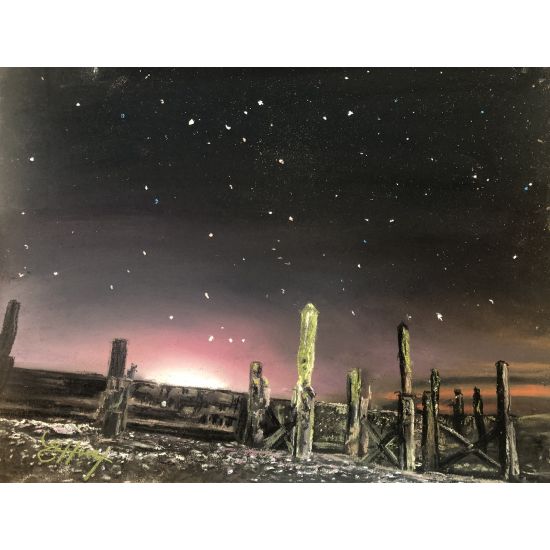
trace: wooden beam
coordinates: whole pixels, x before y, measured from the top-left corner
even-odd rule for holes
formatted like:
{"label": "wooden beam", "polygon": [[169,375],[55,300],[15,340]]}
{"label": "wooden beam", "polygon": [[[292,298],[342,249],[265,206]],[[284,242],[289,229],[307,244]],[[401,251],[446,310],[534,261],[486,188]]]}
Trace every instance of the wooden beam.
{"label": "wooden beam", "polygon": [[294,390],[292,398],[293,416],[295,421],[292,433],[292,453],[295,458],[302,459],[308,458],[311,453],[312,449],[314,422],[314,415],[315,393],[311,385],[311,381],[315,358],[315,344],[317,329],[317,321],[319,313],[313,304],[308,303],[301,312],[300,342],[297,357],[298,380]]}
{"label": "wooden beam", "polygon": [[274,433],[264,439],[263,440],[263,447],[266,449],[271,449],[286,435],[287,431],[285,427],[281,425],[281,427],[277,429]]}
{"label": "wooden beam", "polygon": [[484,436],[483,440],[479,440],[473,443],[451,428],[441,423],[440,428],[447,433],[452,436],[460,442],[465,445],[465,448],[441,460],[440,465],[444,467],[448,466],[460,460],[470,454],[475,454],[485,461],[494,466],[500,467],[499,463],[487,455],[480,447],[491,439],[496,436],[497,432],[496,429],[492,430]]}
{"label": "wooden beam", "polygon": [[373,461],[379,454],[383,454],[391,464],[399,468],[400,464],[399,458],[389,449],[389,445],[401,436],[393,430],[391,430],[382,437],[375,429],[373,425],[369,424],[367,428],[377,446],[377,450],[376,452],[366,456],[363,460],[367,464]]}
{"label": "wooden beam", "polygon": [[510,414],[510,406],[511,402],[509,388],[509,375],[508,364],[504,361],[500,360],[495,363],[497,374],[497,423],[499,435],[499,457],[501,468],[501,474],[505,480],[513,481],[518,479],[520,471],[516,443],[516,438],[515,429]]}

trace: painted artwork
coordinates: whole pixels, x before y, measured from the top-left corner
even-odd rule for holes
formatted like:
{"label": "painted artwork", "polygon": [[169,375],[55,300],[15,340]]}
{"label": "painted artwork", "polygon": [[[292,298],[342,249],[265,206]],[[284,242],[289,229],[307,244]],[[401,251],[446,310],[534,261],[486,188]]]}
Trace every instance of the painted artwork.
{"label": "painted artwork", "polygon": [[375,482],[541,482],[550,476],[550,356],[548,218],[550,71],[536,68],[377,68],[150,68],[13,68],[0,70],[0,305],[5,314],[0,337],[0,482],[137,483],[141,482],[352,483]]}

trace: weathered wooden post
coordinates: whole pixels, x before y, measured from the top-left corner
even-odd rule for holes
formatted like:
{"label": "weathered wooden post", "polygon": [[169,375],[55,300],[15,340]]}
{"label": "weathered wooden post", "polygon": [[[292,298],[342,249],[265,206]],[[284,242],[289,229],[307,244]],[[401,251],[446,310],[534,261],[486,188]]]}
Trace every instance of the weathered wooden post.
{"label": "weathered wooden post", "polygon": [[433,411],[434,421],[434,435],[435,443],[434,441],[435,453],[435,469],[439,467],[440,456],[439,449],[439,422],[438,418],[439,412],[439,403],[441,378],[437,369],[431,369],[430,381],[431,401],[431,406]]}
{"label": "weathered wooden post", "polygon": [[454,391],[453,414],[453,429],[458,433],[462,435],[465,416],[464,409],[464,399],[462,391],[460,388],[455,388]]}
{"label": "weathered wooden post", "polygon": [[511,402],[509,390],[509,379],[508,364],[504,361],[500,360],[496,362],[497,380],[497,423],[499,447],[499,456],[501,467],[501,472],[505,480],[513,481],[519,477],[520,471],[516,443],[515,429],[510,414],[510,406]]}
{"label": "weathered wooden post", "polygon": [[265,417],[265,410],[269,406],[270,396],[269,382],[263,375],[263,366],[261,362],[257,361],[253,361],[250,365],[249,386],[249,391],[247,401],[246,422],[243,440],[245,444],[255,447],[259,447],[263,444],[264,434],[261,425]]}
{"label": "weathered wooden post", "polygon": [[415,412],[414,403],[412,392],[412,362],[410,356],[410,339],[408,327],[403,321],[398,326],[399,359],[401,378],[401,391],[399,395],[398,410],[398,418],[400,437],[400,442],[399,455],[401,468],[405,470],[415,470],[415,464],[414,417]]}
{"label": "weathered wooden post", "polygon": [[[484,438],[486,434],[486,429],[484,419],[483,406],[483,402],[480,389],[478,387],[474,387],[472,400],[474,420],[478,437],[478,441]],[[487,452],[487,442],[485,442],[480,445],[480,449],[484,452]]]}
{"label": "weathered wooden post", "polygon": [[292,400],[293,416],[295,421],[292,433],[292,442],[293,456],[300,459],[308,458],[312,450],[314,418],[314,405],[315,393],[311,385],[312,372],[314,367],[315,353],[315,343],[317,328],[318,311],[313,304],[308,303],[301,312],[300,342],[297,357],[298,380],[294,390]]}
{"label": "weathered wooden post", "polygon": [[437,458],[436,435],[436,421],[434,413],[434,409],[432,399],[432,392],[426,389],[423,393],[422,403],[423,407],[422,442],[422,467],[425,472],[433,471],[437,470],[438,462]]}
{"label": "weathered wooden post", "polygon": [[356,368],[347,373],[347,387],[348,413],[345,446],[346,453],[354,457],[358,456],[362,457],[367,455],[368,445],[368,431],[367,427],[368,417],[368,408],[370,400],[370,386],[365,388],[363,373],[362,369]]}
{"label": "weathered wooden post", "polygon": [[138,369],[138,365],[133,363],[132,363],[129,370],[127,372],[127,377],[132,380],[136,379],[135,378],[136,373]]}
{"label": "weathered wooden post", "polygon": [[18,318],[20,307],[20,303],[15,300],[11,300],[8,304],[6,310],[2,330],[0,334],[0,394],[6,385],[14,365],[14,358],[10,355],[17,334]]}
{"label": "weathered wooden post", "polygon": [[358,456],[361,457],[366,457],[368,454],[369,437],[368,426],[368,411],[371,399],[372,399],[371,389],[370,385],[366,385],[366,391],[362,390],[362,394],[360,402],[360,419],[359,417],[360,427],[359,447]]}
{"label": "weathered wooden post", "polygon": [[430,382],[432,407],[434,411],[435,416],[437,417],[439,412],[439,395],[441,379],[440,378],[439,371],[436,369],[431,369]]}
{"label": "weathered wooden post", "polygon": [[125,376],[125,369],[127,350],[127,340],[123,339],[115,339],[112,343],[111,357],[106,385],[106,389],[100,401],[97,416],[97,420],[101,427],[103,435],[107,437],[115,437],[125,430],[126,425],[127,409],[128,401],[132,380]]}

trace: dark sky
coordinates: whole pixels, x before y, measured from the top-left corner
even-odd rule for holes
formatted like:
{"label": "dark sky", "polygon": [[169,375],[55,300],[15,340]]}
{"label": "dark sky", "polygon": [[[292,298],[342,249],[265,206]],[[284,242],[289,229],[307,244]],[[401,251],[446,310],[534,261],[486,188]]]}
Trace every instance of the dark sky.
{"label": "dark sky", "polygon": [[343,398],[347,369],[365,367],[379,403],[399,388],[396,327],[404,319],[410,327],[416,393],[426,387],[430,368],[440,368],[445,396],[460,385],[469,399],[474,382],[490,397],[494,392],[494,362],[502,358],[510,363],[515,407],[526,413],[550,407],[550,348],[548,230],[550,72],[537,69],[3,69],[0,73],[0,300],[21,300],[20,329],[14,351],[18,366],[105,372],[112,337],[129,338],[129,360],[138,363],[140,376],[176,383],[247,388],[248,362],[261,359],[276,395],[288,396],[295,381],[300,309],[311,300],[320,311],[314,386],[322,398]]}

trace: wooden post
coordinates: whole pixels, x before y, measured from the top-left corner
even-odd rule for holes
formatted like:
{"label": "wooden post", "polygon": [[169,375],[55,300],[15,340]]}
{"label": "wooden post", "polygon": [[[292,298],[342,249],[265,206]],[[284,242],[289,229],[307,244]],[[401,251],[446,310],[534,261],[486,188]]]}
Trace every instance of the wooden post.
{"label": "wooden post", "polygon": [[109,365],[108,377],[117,377],[119,378],[124,377],[127,352],[127,340],[123,339],[115,339],[112,343],[111,357]]}
{"label": "wooden post", "polygon": [[127,351],[127,340],[123,339],[114,339],[112,345],[111,356],[106,386],[106,389],[100,401],[97,416],[97,420],[101,427],[103,435],[107,437],[115,437],[125,430],[126,426],[128,397],[129,398],[132,379],[125,377],[125,367]]}
{"label": "wooden post", "polygon": [[360,402],[360,413],[359,417],[360,427],[359,448],[358,453],[358,457],[366,457],[368,454],[369,437],[368,426],[368,411],[371,399],[372,399],[371,388],[368,384],[366,391],[362,390],[362,394]]}
{"label": "wooden post", "polygon": [[311,385],[312,372],[314,367],[315,353],[315,343],[317,328],[318,311],[313,304],[308,303],[301,312],[301,318],[300,341],[297,358],[298,380],[294,390],[292,399],[293,415],[295,421],[292,436],[292,442],[293,456],[300,459],[308,458],[312,450],[314,417],[314,405],[315,393]]}
{"label": "wooden post", "polygon": [[464,409],[464,399],[462,391],[459,387],[453,390],[455,395],[453,405],[453,429],[458,433],[462,435],[465,416]]}
{"label": "wooden post", "polygon": [[[486,429],[483,414],[483,401],[481,395],[480,389],[474,386],[473,395],[473,408],[474,420],[477,432],[478,437],[478,441],[484,439],[486,434]],[[480,445],[481,450],[486,453],[487,451],[487,443],[485,442]]]}
{"label": "wooden post", "polygon": [[270,392],[268,380],[262,375],[263,367],[262,362],[254,361],[250,364],[249,385],[249,391],[247,400],[246,423],[243,439],[244,443],[250,446],[259,447],[263,444],[264,435],[261,426],[265,416],[265,411],[268,406],[270,401]]}
{"label": "wooden post", "polygon": [[367,455],[368,445],[368,431],[367,427],[368,417],[368,409],[371,395],[369,385],[365,393],[365,388],[362,369],[356,368],[347,373],[347,379],[348,414],[345,447],[346,453],[354,457]]}
{"label": "wooden post", "polygon": [[6,309],[2,330],[0,334],[0,394],[6,386],[14,364],[14,358],[10,356],[17,332],[19,309],[20,311],[20,303],[15,300],[10,300]]}
{"label": "wooden post", "polygon": [[399,353],[398,351],[401,379],[401,393],[404,395],[412,395],[412,362],[410,356],[410,337],[408,327],[404,322],[401,322],[398,327],[398,339]]}
{"label": "wooden post", "polygon": [[515,429],[510,414],[510,406],[511,402],[509,390],[509,381],[508,364],[504,361],[500,360],[496,362],[497,380],[497,422],[499,441],[499,456],[501,467],[501,472],[504,479],[512,481],[518,479],[520,471],[516,445],[516,440]]}
{"label": "wooden post", "polygon": [[423,471],[427,472],[437,470],[438,462],[437,457],[436,436],[435,438],[436,428],[436,423],[434,413],[434,409],[432,401],[432,392],[429,390],[423,392],[422,402],[423,406],[422,442],[422,463]]}
{"label": "wooden post", "polygon": [[401,391],[399,395],[398,410],[398,418],[400,438],[400,446],[399,455],[401,468],[405,470],[415,470],[415,464],[414,417],[415,412],[414,403],[412,393],[412,362],[410,356],[410,340],[408,327],[403,321],[398,327],[399,362],[400,366],[401,382]]}
{"label": "wooden post", "polygon": [[439,412],[439,397],[441,380],[438,369],[431,369],[430,382],[431,404],[434,420],[434,436],[435,458],[435,469],[439,468],[440,457],[439,446],[439,422],[438,418]]}

